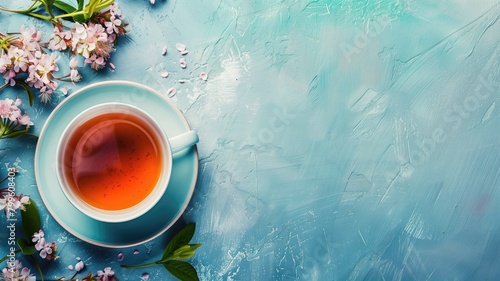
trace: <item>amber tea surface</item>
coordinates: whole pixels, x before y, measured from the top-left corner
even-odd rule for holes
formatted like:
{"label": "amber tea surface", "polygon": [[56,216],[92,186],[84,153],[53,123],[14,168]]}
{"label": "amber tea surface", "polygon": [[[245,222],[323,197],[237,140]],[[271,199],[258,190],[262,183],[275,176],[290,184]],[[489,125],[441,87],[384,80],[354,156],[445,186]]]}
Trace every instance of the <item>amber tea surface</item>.
{"label": "amber tea surface", "polygon": [[109,113],[94,117],[75,129],[69,137],[63,159],[63,174],[69,186],[77,196],[90,205],[105,210],[121,210],[134,206],[146,198],[155,187],[159,179],[162,168],[162,153],[159,138],[150,126],[137,116],[120,113]]}

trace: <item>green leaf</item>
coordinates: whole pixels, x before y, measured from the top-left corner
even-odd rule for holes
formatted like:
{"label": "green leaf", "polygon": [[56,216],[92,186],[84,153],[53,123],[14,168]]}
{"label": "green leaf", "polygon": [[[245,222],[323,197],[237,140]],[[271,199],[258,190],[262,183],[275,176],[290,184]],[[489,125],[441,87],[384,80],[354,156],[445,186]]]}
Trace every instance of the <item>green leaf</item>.
{"label": "green leaf", "polygon": [[5,138],[9,138],[13,139],[18,138],[22,136],[28,132],[25,130],[17,130],[3,136]]}
{"label": "green leaf", "polygon": [[29,132],[27,131],[29,130],[23,129],[25,130],[21,130],[13,131],[7,134],[2,135],[0,138],[7,138],[14,139],[19,138],[23,136],[28,136],[36,138],[38,138],[38,136]]}
{"label": "green leaf", "polygon": [[18,85],[22,87],[26,92],[28,97],[28,100],[31,107],[34,103],[35,97],[33,92],[31,88],[25,81],[16,79],[16,85]]}
{"label": "green leaf", "polygon": [[29,201],[30,203],[25,205],[25,210],[21,212],[22,224],[24,233],[27,238],[31,238],[35,232],[37,232],[42,229],[41,228],[41,224],[40,215],[38,211],[37,207],[35,203],[31,198]]}
{"label": "green leaf", "polygon": [[76,10],[80,11],[83,10],[84,6],[84,0],[77,0],[78,5],[78,9]]}
{"label": "green leaf", "polygon": [[66,3],[59,0],[57,0],[54,2],[54,6],[59,9],[67,13],[71,13],[77,10],[76,8]]}
{"label": "green leaf", "polygon": [[195,255],[195,250],[200,247],[201,247],[202,244],[190,244],[179,247],[176,251],[175,249],[174,253],[168,257],[172,257],[169,259],[174,259],[183,260],[188,259]]}
{"label": "green leaf", "polygon": [[162,259],[166,258],[170,255],[177,249],[189,243],[193,236],[195,231],[196,225],[195,223],[190,223],[192,224],[189,224],[173,237],[172,239],[167,245],[163,253]]}
{"label": "green leaf", "polygon": [[163,264],[166,270],[167,270],[174,276],[183,281],[199,281],[199,278],[197,274],[196,270],[193,266],[186,262],[174,260],[170,260],[172,261],[168,261]]}
{"label": "green leaf", "polygon": [[200,243],[196,243],[198,244],[189,244],[191,252],[192,251],[193,251],[197,249],[203,245]]}
{"label": "green leaf", "polygon": [[86,22],[85,16],[81,14],[74,16],[73,19],[75,22],[82,23]]}
{"label": "green leaf", "polygon": [[32,245],[29,245],[29,241],[27,239],[23,238],[19,238],[15,241],[17,241],[17,244],[21,250],[21,253],[24,255],[33,255],[37,252],[36,248]]}
{"label": "green leaf", "polygon": [[50,10],[52,10],[52,6],[54,5],[54,1],[56,0],[45,0],[45,3]]}

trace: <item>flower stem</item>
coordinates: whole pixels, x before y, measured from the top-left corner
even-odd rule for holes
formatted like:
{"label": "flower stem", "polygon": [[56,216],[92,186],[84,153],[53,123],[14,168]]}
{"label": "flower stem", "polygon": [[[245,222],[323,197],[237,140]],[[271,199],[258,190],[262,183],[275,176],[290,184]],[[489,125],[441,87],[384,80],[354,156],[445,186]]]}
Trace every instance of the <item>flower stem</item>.
{"label": "flower stem", "polygon": [[41,281],[44,281],[44,279],[42,271],[38,262],[32,255],[30,257],[33,259],[35,266],[37,269],[40,275],[40,277]]}
{"label": "flower stem", "polygon": [[53,17],[45,16],[37,13],[31,12],[35,9],[34,8],[30,8],[26,10],[13,10],[0,7],[0,11],[4,11],[14,13],[22,14],[45,20],[49,21],[53,21],[52,20]]}
{"label": "flower stem", "polygon": [[87,13],[84,11],[78,11],[76,12],[75,12],[54,16],[54,19],[58,19],[62,18],[73,17],[77,15],[83,15]]}
{"label": "flower stem", "polygon": [[[0,258],[0,263],[1,263],[8,259],[9,257],[7,254],[6,256],[1,259]],[[16,254],[22,251],[19,249],[17,249],[14,253]]]}
{"label": "flower stem", "polygon": [[37,18],[48,21],[53,22],[53,20],[54,18],[49,16],[45,16],[37,13],[31,12],[27,12],[29,13],[21,13],[35,18]]}
{"label": "flower stem", "polygon": [[130,269],[137,268],[143,268],[157,265],[161,264],[161,261],[156,261],[151,263],[139,265],[120,265],[121,267],[126,268],[132,268]]}

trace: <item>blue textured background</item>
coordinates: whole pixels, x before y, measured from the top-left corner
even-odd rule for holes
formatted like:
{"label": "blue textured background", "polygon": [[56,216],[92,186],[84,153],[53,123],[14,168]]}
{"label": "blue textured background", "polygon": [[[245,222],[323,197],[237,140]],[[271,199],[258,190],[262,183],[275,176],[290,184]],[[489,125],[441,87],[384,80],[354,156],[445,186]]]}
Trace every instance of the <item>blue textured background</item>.
{"label": "blue textured background", "polygon": [[[498,280],[500,273],[500,67],[500,1],[425,0],[337,1],[263,1],[158,1],[153,7],[148,1],[123,0],[118,2],[132,30],[120,43],[112,58],[117,70],[85,71],[83,82],[70,86],[73,91],[88,84],[109,79],[123,79],[146,84],[164,93],[172,86],[179,92],[172,99],[199,135],[200,174],[194,195],[181,221],[198,223],[194,241],[204,243],[192,261],[202,280]],[[60,228],[45,210],[38,196],[33,171],[34,141],[27,139],[0,142],[0,173],[5,174],[8,166],[16,166],[21,172],[17,177],[18,190],[38,200],[48,238],[58,241],[60,258],[45,272],[48,279],[72,274],[65,268],[80,256],[92,272],[111,265],[121,280],[139,280],[142,272],[149,272],[151,280],[174,280],[162,267],[139,270],[121,270],[116,253],[124,252],[124,264],[158,259],[171,231],[141,246],[123,249],[104,249],[82,242]],[[21,16],[0,13],[0,31],[17,31],[22,23],[50,32],[48,24]],[[50,105],[23,106],[35,119],[34,131],[39,132],[47,116],[63,96],[59,94]],[[188,67],[183,71],[178,65],[177,41],[186,44]],[[206,83],[197,77],[203,70],[210,76]],[[20,93],[10,89],[0,95],[13,97]],[[167,79],[158,74],[163,68],[171,72]],[[2,0],[2,5],[22,5],[17,2]],[[0,241],[7,241],[7,231],[1,231]],[[163,45],[168,47],[167,56],[161,56]],[[178,84],[177,79],[188,79],[186,84]]]}

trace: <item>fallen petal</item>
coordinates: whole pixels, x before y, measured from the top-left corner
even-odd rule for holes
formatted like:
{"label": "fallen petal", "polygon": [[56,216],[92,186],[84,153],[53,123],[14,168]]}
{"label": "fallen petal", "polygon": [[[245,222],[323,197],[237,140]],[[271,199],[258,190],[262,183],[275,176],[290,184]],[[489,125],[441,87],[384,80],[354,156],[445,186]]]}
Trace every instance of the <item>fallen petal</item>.
{"label": "fallen petal", "polygon": [[147,281],[149,278],[149,274],[147,273],[143,273],[141,277],[141,278],[143,281]]}
{"label": "fallen petal", "polygon": [[165,70],[161,70],[160,73],[160,75],[164,78],[168,77],[169,73],[169,72]]}
{"label": "fallen petal", "polygon": [[67,86],[63,86],[65,87],[62,87],[59,89],[65,97],[66,95],[67,97],[68,92],[70,88]]}
{"label": "fallen petal", "polygon": [[139,254],[139,251],[138,250],[134,250],[133,254],[135,255]]}
{"label": "fallen petal", "polygon": [[205,72],[201,72],[200,74],[200,78],[204,81],[206,81],[208,78],[208,74]]}
{"label": "fallen petal", "polygon": [[181,79],[179,79],[178,82],[182,84],[187,82],[187,80]]}
{"label": "fallen petal", "polygon": [[116,68],[114,64],[110,62],[109,64],[112,70],[115,70]]}
{"label": "fallen petal", "polygon": [[124,257],[123,253],[121,252],[119,253],[118,253],[117,257],[118,261],[122,261]]}
{"label": "fallen petal", "polygon": [[80,260],[75,266],[76,267],[74,267],[77,272],[80,272],[85,267],[83,261]]}
{"label": "fallen petal", "polygon": [[182,52],[181,50],[181,55],[184,55],[188,54],[188,50],[183,50]]}
{"label": "fallen petal", "polygon": [[68,268],[71,272],[74,268],[73,265],[68,265],[67,269]]}
{"label": "fallen petal", "polygon": [[185,45],[181,43],[177,43],[176,45],[176,49],[180,52],[184,51],[186,50],[186,46]]}
{"label": "fallen petal", "polygon": [[169,88],[167,91],[167,95],[169,98],[173,98],[171,97],[175,96],[176,92],[176,89],[172,87],[173,88]]}
{"label": "fallen petal", "polygon": [[181,68],[185,69],[187,66],[186,60],[183,58],[182,57],[179,61],[179,64]]}
{"label": "fallen petal", "polygon": [[164,46],[162,51],[162,55],[165,55],[167,52],[167,48],[168,47]]}

